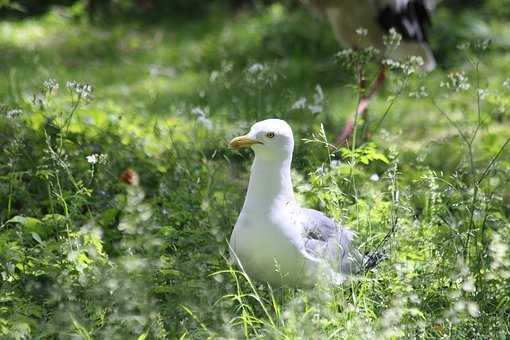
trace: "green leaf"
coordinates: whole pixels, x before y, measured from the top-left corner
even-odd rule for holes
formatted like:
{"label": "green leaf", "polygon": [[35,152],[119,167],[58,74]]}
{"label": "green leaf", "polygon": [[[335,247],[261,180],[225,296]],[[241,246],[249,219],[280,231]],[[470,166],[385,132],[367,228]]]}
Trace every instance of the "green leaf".
{"label": "green leaf", "polygon": [[28,217],[22,216],[17,215],[8,220],[6,223],[17,223],[22,225],[30,230],[36,229],[41,223],[42,222],[38,219],[32,217]]}
{"label": "green leaf", "polygon": [[148,336],[148,331],[145,332],[141,334],[137,337],[137,340],[145,340]]}
{"label": "green leaf", "polygon": [[44,245],[44,244],[42,240],[38,234],[34,232],[31,233],[31,234],[34,240],[36,240],[39,244]]}

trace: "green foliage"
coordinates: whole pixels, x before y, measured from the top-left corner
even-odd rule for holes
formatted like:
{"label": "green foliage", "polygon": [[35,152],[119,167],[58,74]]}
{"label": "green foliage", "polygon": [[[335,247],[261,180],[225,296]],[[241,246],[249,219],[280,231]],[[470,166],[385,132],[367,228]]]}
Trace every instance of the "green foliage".
{"label": "green foliage", "polygon": [[[330,142],[360,97],[359,75],[370,76],[372,55],[366,51],[344,51],[355,81],[333,62],[337,47],[326,23],[314,22],[304,11],[277,4],[249,12],[233,13],[180,25],[90,25],[87,20],[75,20],[84,8],[54,11],[36,20],[0,22],[0,65],[0,94],[0,337],[10,339],[35,338],[136,339],[183,338],[506,338],[510,332],[510,252],[510,168],[508,64],[497,41],[489,46],[486,41],[437,45],[439,56],[455,55],[452,67],[422,77],[417,70],[418,60],[391,62],[387,88],[370,106],[372,119],[359,123],[373,133],[370,143],[361,138],[344,149]],[[374,270],[355,277],[342,287],[321,286],[308,291],[284,288],[275,290],[253,281],[229,260],[227,241],[243,202],[251,155],[228,151],[226,141],[255,120],[275,115],[289,120],[297,137],[293,177],[298,200],[308,206],[318,208],[357,231],[362,250],[384,250],[389,257]],[[494,34],[506,31],[506,22],[493,19]],[[400,39],[391,34],[387,39],[388,49]]]}

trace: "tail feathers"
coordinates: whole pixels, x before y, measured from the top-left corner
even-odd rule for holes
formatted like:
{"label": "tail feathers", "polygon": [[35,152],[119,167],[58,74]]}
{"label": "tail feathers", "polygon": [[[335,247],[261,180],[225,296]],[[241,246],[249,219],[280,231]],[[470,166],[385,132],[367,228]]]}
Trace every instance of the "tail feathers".
{"label": "tail feathers", "polygon": [[437,64],[433,53],[428,44],[424,43],[422,43],[422,47],[424,51],[424,55],[425,55],[423,68],[426,72],[430,72],[434,70],[436,68]]}
{"label": "tail feathers", "polygon": [[363,267],[365,270],[369,270],[377,266],[380,262],[388,257],[386,253],[383,251],[373,251],[365,254],[363,258]]}

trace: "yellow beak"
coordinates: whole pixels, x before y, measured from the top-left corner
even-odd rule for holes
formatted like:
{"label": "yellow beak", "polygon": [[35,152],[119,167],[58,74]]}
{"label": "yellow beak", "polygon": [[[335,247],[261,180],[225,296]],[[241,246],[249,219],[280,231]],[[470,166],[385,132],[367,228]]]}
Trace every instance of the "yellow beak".
{"label": "yellow beak", "polygon": [[248,147],[254,144],[262,144],[264,143],[260,141],[255,139],[250,138],[247,134],[242,136],[236,137],[231,140],[229,144],[230,147],[237,150],[241,148]]}

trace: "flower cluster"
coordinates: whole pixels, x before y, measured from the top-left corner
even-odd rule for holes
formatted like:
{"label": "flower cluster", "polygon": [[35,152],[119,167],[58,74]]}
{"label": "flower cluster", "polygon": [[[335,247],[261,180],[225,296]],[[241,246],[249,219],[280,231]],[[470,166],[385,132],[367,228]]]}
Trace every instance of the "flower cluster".
{"label": "flower cluster", "polygon": [[260,85],[265,87],[267,86],[271,86],[275,83],[278,78],[278,74],[270,66],[266,64],[255,63],[249,66],[248,66],[245,72],[246,76],[246,79],[249,84],[256,85]]}
{"label": "flower cluster", "polygon": [[86,100],[91,99],[91,95],[93,91],[93,87],[89,84],[76,82],[77,81],[67,81],[66,84],[66,88],[74,92],[78,95],[79,98],[84,99]]}
{"label": "flower cluster", "polygon": [[10,109],[12,110],[8,110],[6,113],[7,118],[12,119],[13,119],[19,116],[23,113],[23,111],[19,109]]}
{"label": "flower cluster", "polygon": [[379,50],[373,47],[369,47],[359,50],[354,50],[349,48],[342,50],[335,55],[337,61],[340,65],[349,69],[354,69],[356,66],[365,65],[373,61],[380,52]]}
{"label": "flower cluster", "polygon": [[108,157],[108,155],[106,154],[97,154],[96,153],[86,156],[86,158],[87,162],[93,165],[98,164],[106,164]]}
{"label": "flower cluster", "polygon": [[510,90],[510,78],[508,78],[504,80],[502,84],[502,85],[505,89]]}
{"label": "flower cluster", "polygon": [[454,73],[449,73],[447,77],[447,81],[441,82],[440,87],[443,87],[448,89],[452,89],[456,92],[466,91],[470,89],[471,88],[471,84],[469,83],[469,79],[465,74],[464,72],[452,72]]}
{"label": "flower cluster", "polygon": [[212,129],[213,128],[213,124],[211,120],[208,117],[209,112],[209,108],[207,107],[202,108],[200,107],[194,107],[191,111],[192,115],[194,115],[199,123],[203,125],[204,127],[208,129]]}
{"label": "flower cluster", "polygon": [[59,90],[59,85],[57,81],[55,79],[52,78],[45,80],[43,83],[44,92],[47,94],[52,94]]}
{"label": "flower cluster", "polygon": [[417,70],[423,66],[424,64],[422,57],[418,56],[410,56],[407,60],[403,61],[399,61],[392,59],[384,59],[383,62],[384,65],[393,70],[399,70],[403,72],[403,74],[408,76],[417,73]]}
{"label": "flower cluster", "polygon": [[386,48],[387,51],[393,51],[397,49],[400,44],[402,40],[402,36],[393,28],[391,28],[388,33],[390,34],[388,34],[383,36],[383,43]]}
{"label": "flower cluster", "polygon": [[414,91],[412,91],[409,93],[409,97],[416,98],[416,99],[428,97],[429,95],[426,88],[423,85]]}
{"label": "flower cluster", "polygon": [[309,104],[305,97],[301,97],[292,104],[291,109],[293,110],[308,109],[312,114],[316,115],[323,112],[325,99],[324,93],[321,86],[317,83],[315,90],[316,90],[313,96],[313,102]]}

